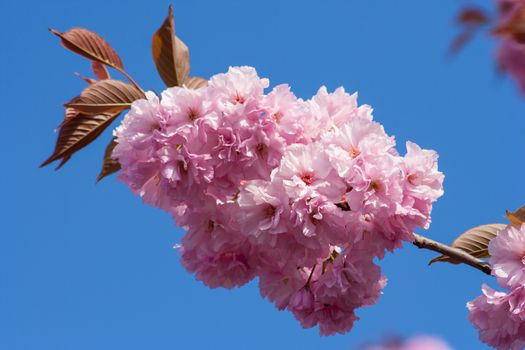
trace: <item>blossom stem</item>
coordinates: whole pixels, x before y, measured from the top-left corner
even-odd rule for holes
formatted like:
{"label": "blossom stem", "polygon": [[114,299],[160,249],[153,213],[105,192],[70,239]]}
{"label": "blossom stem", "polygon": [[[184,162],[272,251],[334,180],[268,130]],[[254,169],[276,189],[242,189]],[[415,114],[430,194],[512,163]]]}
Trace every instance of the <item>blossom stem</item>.
{"label": "blossom stem", "polygon": [[486,274],[491,275],[491,268],[490,264],[467,253],[461,250],[433,240],[423,236],[414,233],[414,240],[412,243],[416,246],[421,249],[426,249],[434,251],[448,256],[452,258],[460,263],[463,263],[475,268],[485,273]]}
{"label": "blossom stem", "polygon": [[314,264],[314,265],[310,273],[306,283],[305,286],[305,288],[308,288],[314,272],[317,266],[317,264]]}

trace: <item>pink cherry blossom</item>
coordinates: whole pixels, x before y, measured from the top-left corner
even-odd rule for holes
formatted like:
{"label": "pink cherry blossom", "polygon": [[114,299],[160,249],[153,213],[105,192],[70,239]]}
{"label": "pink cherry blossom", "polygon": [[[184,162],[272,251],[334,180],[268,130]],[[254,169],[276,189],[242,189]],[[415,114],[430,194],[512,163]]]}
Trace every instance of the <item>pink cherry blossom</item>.
{"label": "pink cherry blossom", "polygon": [[164,108],[169,114],[169,118],[167,122],[168,129],[171,129],[190,124],[195,120],[204,116],[212,112],[211,107],[211,102],[205,97],[206,90],[204,89],[192,90],[179,87],[172,87],[162,92],[162,98],[161,103]]}
{"label": "pink cherry blossom", "polygon": [[404,159],[406,179],[405,185],[406,191],[411,196],[423,200],[431,199],[432,200],[438,198],[443,195],[442,183],[444,178],[443,174],[437,170],[437,160],[438,156],[436,152],[431,150],[422,150],[419,146],[409,141],[406,143],[407,153]]}
{"label": "pink cherry blossom", "polygon": [[336,257],[332,263],[326,265],[326,271],[312,280],[309,289],[301,291],[299,307],[294,304],[289,307],[305,328],[319,324],[321,335],[328,335],[347,332],[352,328],[353,324],[358,318],[355,314],[355,310],[360,307],[375,304],[386,284],[386,278],[382,275],[379,267],[374,263],[370,257],[353,254],[351,250],[348,255],[344,253]]}
{"label": "pink cherry blossom", "polygon": [[187,270],[195,273],[197,278],[212,288],[220,287],[229,288],[243,285],[251,280],[255,275],[255,267],[252,261],[251,252],[252,248],[247,238],[239,232],[235,232],[229,224],[231,212],[234,208],[223,206],[220,211],[210,205],[205,210],[197,210],[191,214],[186,223],[189,229],[182,241],[182,263]]}
{"label": "pink cherry blossom", "polygon": [[211,288],[231,288],[241,286],[258,276],[261,295],[275,304],[277,308],[290,310],[304,327],[318,326],[322,335],[348,332],[358,318],[355,313],[358,308],[376,303],[387,281],[373,260],[411,240],[413,229],[429,227],[432,204],[442,193],[443,176],[437,169],[437,155],[409,142],[407,155],[403,157],[395,150],[395,139],[387,135],[382,126],[373,120],[371,107],[357,105],[357,94],[350,95],[341,88],[331,93],[323,86],[311,100],[296,98],[288,85],[279,85],[265,95],[269,81],[258,77],[255,69],[248,67],[231,67],[226,73],[213,76],[207,86],[194,90],[183,87],[169,88],[158,97],[149,92],[146,99],[134,102],[131,109],[115,132],[118,144],[113,154],[123,167],[119,178],[147,203],[167,211],[186,232],[178,246],[182,265],[199,280]]}
{"label": "pink cherry blossom", "polygon": [[303,134],[305,127],[304,119],[310,112],[307,103],[302,100],[297,98],[291,91],[289,86],[284,84],[274,87],[272,91],[263,97],[261,105],[267,117],[271,118],[277,124],[280,135],[285,139],[288,144],[297,143],[304,143],[308,141]]}
{"label": "pink cherry blossom", "polygon": [[232,112],[238,110],[242,110],[253,107],[252,103],[263,97],[263,90],[269,86],[269,79],[259,79],[256,70],[252,67],[245,66],[241,67],[230,67],[227,73],[214,75],[209,81],[208,92],[212,96],[211,100],[218,109],[224,112]]}
{"label": "pink cherry blossom", "polygon": [[239,211],[239,220],[242,230],[245,234],[257,237],[264,233],[275,234],[285,233],[288,229],[290,210],[288,197],[285,195],[284,188],[278,184],[261,180],[253,180],[248,182],[241,188],[238,199]]}
{"label": "pink cherry blossom", "polygon": [[525,224],[518,227],[509,225],[498,234],[489,244],[489,252],[491,256],[490,262],[492,266],[493,275],[497,277],[501,285],[510,288],[514,288],[518,286],[525,285]]}
{"label": "pink cherry blossom", "polygon": [[[310,271],[303,269],[291,269],[286,272],[273,268],[266,268],[259,274],[259,287],[262,296],[267,298],[274,303],[279,310],[282,310],[289,306],[292,296],[299,291],[304,288],[308,279]],[[294,301],[294,305],[298,301]]]}
{"label": "pink cherry blossom", "polygon": [[332,130],[338,127],[344,123],[359,117],[368,119],[372,119],[370,107],[366,105],[360,106],[357,105],[357,94],[350,95],[341,87],[332,93],[328,93],[327,88],[324,86],[319,89],[317,93],[309,102],[310,108],[312,112],[312,117],[310,121],[307,125],[306,133],[314,140],[322,137],[322,131]]}
{"label": "pink cherry blossom", "polygon": [[274,181],[282,181],[285,191],[292,200],[297,200],[317,196],[324,196],[328,199],[338,203],[346,188],[344,183],[332,166],[324,147],[321,143],[311,143],[307,145],[295,144],[287,147],[279,168],[272,176]]}
{"label": "pink cherry blossom", "polygon": [[482,341],[499,350],[521,350],[525,345],[525,285],[515,289],[510,293],[499,292],[494,290],[486,285],[483,285],[483,294],[466,305],[470,311],[469,319],[475,327],[479,329],[479,336]]}
{"label": "pink cherry blossom", "polygon": [[361,158],[365,158],[370,155],[375,155],[392,152],[395,144],[394,138],[388,137],[381,125],[366,118],[355,118],[336,128],[333,132],[325,133],[323,142],[327,144],[327,151],[340,176],[346,178],[352,175],[352,171],[354,166],[362,164]]}

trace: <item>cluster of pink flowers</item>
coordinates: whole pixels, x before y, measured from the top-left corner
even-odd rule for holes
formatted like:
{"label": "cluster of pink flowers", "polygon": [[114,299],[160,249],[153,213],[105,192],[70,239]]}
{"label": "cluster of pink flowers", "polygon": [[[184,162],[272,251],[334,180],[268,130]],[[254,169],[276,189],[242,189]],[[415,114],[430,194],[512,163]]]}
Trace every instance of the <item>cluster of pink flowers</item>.
{"label": "cluster of pink flowers", "polygon": [[428,336],[418,336],[405,340],[407,341],[401,341],[396,339],[392,341],[388,341],[382,344],[365,347],[364,350],[452,350],[450,346],[442,340],[434,337]]}
{"label": "cluster of pink flowers", "polygon": [[493,273],[501,287],[509,289],[509,292],[499,292],[486,285],[482,287],[483,294],[466,305],[470,311],[469,319],[479,331],[481,340],[499,350],[520,350],[525,348],[525,224],[520,227],[509,225],[498,234],[489,244],[490,261],[492,266]]}
{"label": "cluster of pink flowers", "polygon": [[387,281],[373,260],[413,239],[413,229],[429,227],[432,204],[442,193],[443,174],[437,170],[437,154],[408,141],[406,156],[400,156],[396,150],[394,138],[387,135],[381,125],[372,120],[372,110],[368,105],[357,106],[357,94],[349,95],[341,88],[330,94],[324,86],[309,100],[298,99],[287,85],[279,85],[265,95],[269,81],[258,77],[252,67],[233,67],[226,73],[213,76],[206,87],[195,90],[179,87],[168,88],[160,98],[150,92],[145,99],[134,102],[130,111],[115,132],[118,144],[113,153],[122,166],[120,178],[147,203],[165,210],[187,231],[179,246],[184,267],[208,286],[229,288],[241,286],[258,276],[261,294],[281,309],[289,309],[305,328],[319,325],[321,334],[327,335],[349,331],[357,317],[354,311],[359,307],[376,303]]}
{"label": "cluster of pink flowers", "polygon": [[[525,94],[525,31],[514,35],[507,35],[502,38],[497,53],[497,59],[500,69],[507,73],[516,80],[520,87],[521,91]],[[498,26],[506,26],[513,25],[517,20],[522,21],[525,19],[525,0],[498,0],[499,13],[498,18]],[[524,28],[516,28],[522,32]]]}

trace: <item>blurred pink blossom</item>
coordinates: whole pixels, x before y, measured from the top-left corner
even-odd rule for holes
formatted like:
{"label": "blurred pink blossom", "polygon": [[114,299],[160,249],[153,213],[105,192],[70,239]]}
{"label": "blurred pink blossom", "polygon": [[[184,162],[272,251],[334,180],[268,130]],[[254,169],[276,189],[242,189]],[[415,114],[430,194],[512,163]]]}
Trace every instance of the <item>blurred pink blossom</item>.
{"label": "blurred pink blossom", "polygon": [[405,341],[397,340],[389,342],[385,342],[384,344],[365,347],[364,350],[452,350],[452,348],[445,342],[441,339],[429,336],[417,336],[410,338]]}

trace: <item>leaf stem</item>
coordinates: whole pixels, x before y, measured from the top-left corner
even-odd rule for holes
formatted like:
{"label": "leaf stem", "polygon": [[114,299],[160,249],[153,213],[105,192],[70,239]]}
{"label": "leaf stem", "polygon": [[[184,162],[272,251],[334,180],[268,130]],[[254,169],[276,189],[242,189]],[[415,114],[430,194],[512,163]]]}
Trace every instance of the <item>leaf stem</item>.
{"label": "leaf stem", "polygon": [[490,264],[483,260],[477,258],[461,250],[433,240],[423,236],[414,233],[414,240],[412,243],[416,246],[421,249],[426,249],[434,251],[448,256],[461,263],[466,264],[479,270],[483,272],[488,275],[491,275],[491,268]]}
{"label": "leaf stem", "polygon": [[116,69],[126,77],[130,83],[136,87],[144,96],[145,94],[145,92],[135,81],[124,69],[116,67],[113,67]]}

